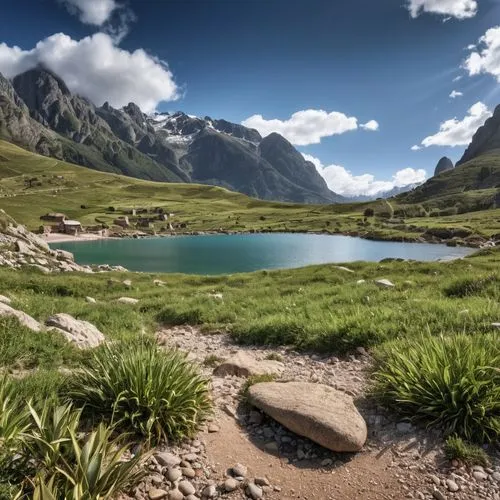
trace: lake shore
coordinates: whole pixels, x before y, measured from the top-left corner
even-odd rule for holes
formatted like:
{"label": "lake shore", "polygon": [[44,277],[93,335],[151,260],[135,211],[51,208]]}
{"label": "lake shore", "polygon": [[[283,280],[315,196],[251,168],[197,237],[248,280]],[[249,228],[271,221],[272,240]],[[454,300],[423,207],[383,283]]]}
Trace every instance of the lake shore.
{"label": "lake shore", "polygon": [[51,244],[51,243],[74,242],[94,241],[98,240],[111,239],[115,239],[115,237],[103,236],[97,234],[89,233],[85,233],[78,235],[74,235],[58,233],[49,233],[40,236],[48,243]]}

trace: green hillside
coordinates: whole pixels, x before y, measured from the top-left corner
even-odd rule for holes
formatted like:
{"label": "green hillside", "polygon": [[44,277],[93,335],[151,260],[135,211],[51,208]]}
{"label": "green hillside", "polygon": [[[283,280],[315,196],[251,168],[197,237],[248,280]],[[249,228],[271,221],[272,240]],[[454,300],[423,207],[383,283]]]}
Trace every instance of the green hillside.
{"label": "green hillside", "polygon": [[[448,228],[465,227],[485,238],[500,232],[500,209],[436,217],[414,217],[418,210],[415,205],[401,204],[398,200],[336,205],[306,205],[261,201],[222,188],[206,185],[150,182],[118,175],[99,172],[28,152],[8,142],[0,141],[0,206],[15,219],[33,229],[40,227],[40,215],[58,210],[88,226],[103,222],[110,225],[116,217],[133,208],[161,207],[167,212],[175,214],[171,221],[178,230],[183,232],[196,231],[323,231],[329,233],[342,233],[357,234],[379,239],[417,239],[429,227]],[[399,219],[390,221],[375,217],[364,221],[363,212],[369,206],[383,213],[393,210],[398,218],[407,213],[403,222]],[[158,223],[154,228],[159,231],[166,223]]]}

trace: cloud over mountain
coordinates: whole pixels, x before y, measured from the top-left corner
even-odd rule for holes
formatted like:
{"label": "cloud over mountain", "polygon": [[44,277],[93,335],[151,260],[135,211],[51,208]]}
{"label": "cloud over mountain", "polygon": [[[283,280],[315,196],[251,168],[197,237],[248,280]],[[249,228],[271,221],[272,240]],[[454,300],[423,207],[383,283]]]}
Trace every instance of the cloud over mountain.
{"label": "cloud over mountain", "polygon": [[366,196],[374,196],[380,193],[386,192],[398,187],[402,187],[423,182],[426,178],[426,172],[422,169],[405,168],[395,173],[390,181],[376,180],[374,175],[370,174],[354,175],[342,166],[332,164],[326,166],[317,158],[307,154],[303,154],[304,158],[314,164],[317,170],[327,183],[328,187],[335,192],[347,197]]}
{"label": "cloud over mountain", "polygon": [[484,36],[480,38],[477,46],[472,46],[473,50],[464,63],[464,67],[468,72],[470,76],[482,74],[489,74],[493,76],[500,82],[500,25],[487,30]]}
{"label": "cloud over mountain", "polygon": [[[329,112],[322,110],[309,109],[296,112],[287,120],[272,119],[268,120],[261,115],[254,115],[241,122],[244,126],[257,129],[262,136],[266,136],[274,132],[279,133],[295,145],[301,146],[320,143],[323,138],[341,134],[350,131],[358,129],[358,119],[337,111]],[[378,130],[378,124],[375,120],[371,120],[362,127],[368,130]]]}
{"label": "cloud over mountain", "polygon": [[411,17],[415,18],[424,13],[436,14],[459,19],[465,19],[474,17],[477,13],[478,7],[478,2],[475,0],[408,0],[407,7],[410,13]]}
{"label": "cloud over mountain", "polygon": [[166,63],[140,49],[131,52],[117,47],[114,37],[105,33],[97,33],[77,41],[63,33],[58,33],[38,42],[32,50],[24,50],[16,46],[10,47],[5,43],[0,43],[0,72],[5,76],[11,78],[29,69],[42,65],[60,76],[66,83],[72,92],[77,93],[89,99],[97,105],[102,105],[106,100],[113,106],[118,108],[135,101],[145,112],[154,111],[159,102],[175,100],[179,97],[179,89]]}
{"label": "cloud over mountain", "polygon": [[435,146],[461,146],[468,145],[477,129],[493,114],[483,102],[478,102],[468,109],[466,116],[461,120],[454,118],[447,120],[440,124],[439,130],[436,134],[426,137],[421,143],[424,147]]}

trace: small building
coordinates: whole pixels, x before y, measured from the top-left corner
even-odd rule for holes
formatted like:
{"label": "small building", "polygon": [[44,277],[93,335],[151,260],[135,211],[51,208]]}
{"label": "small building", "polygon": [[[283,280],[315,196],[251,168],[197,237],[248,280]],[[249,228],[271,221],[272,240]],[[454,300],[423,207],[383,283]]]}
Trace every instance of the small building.
{"label": "small building", "polygon": [[40,220],[51,222],[60,223],[64,222],[66,218],[66,215],[62,213],[48,213],[42,216],[41,215]]}
{"label": "small building", "polygon": [[119,226],[123,228],[127,228],[130,227],[130,224],[128,216],[122,216],[115,219],[114,220],[114,224]]}
{"label": "small building", "polygon": [[66,234],[76,235],[80,234],[81,231],[82,233],[82,226],[80,222],[75,220],[65,220],[60,224],[59,229],[60,231]]}

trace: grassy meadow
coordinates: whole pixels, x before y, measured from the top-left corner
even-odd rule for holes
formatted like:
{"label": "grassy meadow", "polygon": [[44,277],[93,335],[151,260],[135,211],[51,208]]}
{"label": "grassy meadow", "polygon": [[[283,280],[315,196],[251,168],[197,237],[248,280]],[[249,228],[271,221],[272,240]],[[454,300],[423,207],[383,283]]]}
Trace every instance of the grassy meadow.
{"label": "grassy meadow", "polygon": [[[204,231],[292,231],[360,234],[377,239],[393,239],[416,240],[428,228],[465,228],[477,235],[487,238],[500,232],[500,209],[441,216],[432,203],[421,205],[398,204],[397,200],[335,205],[305,205],[257,200],[219,187],[193,184],[157,183],[95,171],[31,153],[5,141],[0,141],[0,208],[33,231],[40,227],[40,216],[49,212],[63,212],[70,218],[79,220],[85,225],[106,224],[111,227],[115,218],[134,208],[163,208],[166,212],[176,214],[170,219],[177,232]],[[364,219],[363,214],[366,208],[374,208],[375,213],[385,214],[394,212],[397,221],[388,221],[380,217]],[[167,223],[158,221],[154,228],[158,231],[166,229]],[[430,216],[416,217],[421,210]],[[25,184],[31,178],[31,187]]]}

